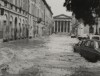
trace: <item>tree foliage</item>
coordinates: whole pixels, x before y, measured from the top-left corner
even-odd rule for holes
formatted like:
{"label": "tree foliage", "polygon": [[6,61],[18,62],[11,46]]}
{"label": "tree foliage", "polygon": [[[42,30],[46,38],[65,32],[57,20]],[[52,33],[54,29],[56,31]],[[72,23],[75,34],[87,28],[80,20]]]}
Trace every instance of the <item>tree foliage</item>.
{"label": "tree foliage", "polygon": [[95,23],[95,19],[93,15],[94,12],[95,14],[100,16],[100,0],[65,0],[64,6],[66,7],[68,11],[72,11],[75,15],[76,19],[79,19],[77,20],[82,19],[83,20],[85,24],[87,24],[91,25]]}

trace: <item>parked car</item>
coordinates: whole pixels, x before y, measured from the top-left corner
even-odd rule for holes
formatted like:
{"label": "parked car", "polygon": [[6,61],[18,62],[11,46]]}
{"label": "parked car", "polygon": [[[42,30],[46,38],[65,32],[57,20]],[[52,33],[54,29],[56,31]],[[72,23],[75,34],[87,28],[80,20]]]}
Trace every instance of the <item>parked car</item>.
{"label": "parked car", "polygon": [[73,48],[74,48],[74,52],[79,53],[80,53],[80,50],[81,46],[85,41],[86,40],[81,40],[76,44],[75,44]]}
{"label": "parked car", "polygon": [[84,35],[78,35],[78,39],[80,40],[89,38],[88,37],[88,35],[86,34],[82,34]]}
{"label": "parked car", "polygon": [[90,39],[100,40],[100,36],[98,35],[90,35],[89,38]]}
{"label": "parked car", "polygon": [[89,61],[94,62],[98,62],[96,61],[100,60],[100,41],[98,40],[82,40],[81,42],[80,40],[78,44],[75,44],[74,48],[74,52],[76,52],[80,54],[81,56],[85,58]]}
{"label": "parked car", "polygon": [[75,34],[71,34],[71,38],[76,38]]}
{"label": "parked car", "polygon": [[92,62],[97,62],[100,58],[100,41],[98,40],[87,40],[82,44],[81,45],[79,48],[80,52],[80,55],[87,59],[88,60]]}

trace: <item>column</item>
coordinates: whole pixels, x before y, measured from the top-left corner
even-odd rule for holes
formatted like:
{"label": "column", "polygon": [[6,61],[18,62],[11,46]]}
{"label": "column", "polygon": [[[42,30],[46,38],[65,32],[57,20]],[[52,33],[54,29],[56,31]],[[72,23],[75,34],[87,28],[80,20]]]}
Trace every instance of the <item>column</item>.
{"label": "column", "polygon": [[57,33],[58,31],[58,20],[57,22]]}
{"label": "column", "polygon": [[58,22],[58,33],[59,31],[59,20]]}
{"label": "column", "polygon": [[63,33],[64,31],[64,21],[62,21],[63,23],[62,27],[63,25]]}
{"label": "column", "polygon": [[65,32],[65,21],[63,21],[63,32]]}
{"label": "column", "polygon": [[55,21],[55,31],[57,34],[57,21]]}
{"label": "column", "polygon": [[63,32],[63,21],[61,21],[61,32]]}
{"label": "column", "polygon": [[64,20],[65,26],[65,33],[66,31],[66,22]]}
{"label": "column", "polygon": [[62,33],[63,31],[63,26],[64,24],[62,20],[62,22]]}
{"label": "column", "polygon": [[69,22],[69,34],[71,32],[71,28],[70,21]]}
{"label": "column", "polygon": [[60,33],[61,31],[61,20],[60,22]]}
{"label": "column", "polygon": [[58,22],[57,20],[56,28],[56,32],[58,32]]}
{"label": "column", "polygon": [[67,21],[65,21],[66,25],[66,31],[68,34],[68,25]]}
{"label": "column", "polygon": [[59,32],[60,32],[60,19],[58,23],[59,23],[58,26],[59,24]]}
{"label": "column", "polygon": [[70,22],[68,20],[68,33],[70,33]]}
{"label": "column", "polygon": [[54,23],[54,33],[55,31],[55,21]]}

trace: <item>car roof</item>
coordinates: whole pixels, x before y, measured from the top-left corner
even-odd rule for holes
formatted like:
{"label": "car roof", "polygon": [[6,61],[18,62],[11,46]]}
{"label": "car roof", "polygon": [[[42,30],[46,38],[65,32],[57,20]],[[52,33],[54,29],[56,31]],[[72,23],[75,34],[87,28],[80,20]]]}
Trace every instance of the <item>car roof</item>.
{"label": "car roof", "polygon": [[100,42],[100,40],[92,39],[86,39],[86,41],[93,41]]}
{"label": "car roof", "polygon": [[89,36],[96,37],[100,37],[99,35],[91,35]]}

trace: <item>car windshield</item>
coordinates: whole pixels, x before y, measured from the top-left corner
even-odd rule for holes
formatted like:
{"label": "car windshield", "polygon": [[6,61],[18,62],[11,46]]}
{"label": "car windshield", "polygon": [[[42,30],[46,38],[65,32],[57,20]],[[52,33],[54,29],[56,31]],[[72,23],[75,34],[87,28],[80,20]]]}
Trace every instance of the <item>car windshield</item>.
{"label": "car windshield", "polygon": [[78,45],[79,43],[79,46],[82,42],[83,41],[79,41]]}

